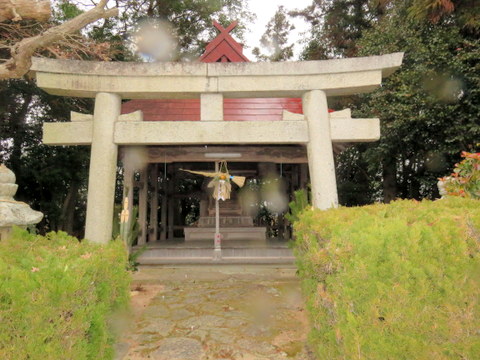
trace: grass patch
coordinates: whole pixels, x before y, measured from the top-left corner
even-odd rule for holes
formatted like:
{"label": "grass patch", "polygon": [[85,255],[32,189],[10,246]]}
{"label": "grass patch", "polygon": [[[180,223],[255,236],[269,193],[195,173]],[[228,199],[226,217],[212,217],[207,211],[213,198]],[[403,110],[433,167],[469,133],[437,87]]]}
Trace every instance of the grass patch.
{"label": "grass patch", "polygon": [[434,202],[398,201],[388,205],[376,205],[353,208],[342,208],[325,211],[310,210],[303,212],[295,226],[297,240],[294,249],[312,326],[310,341],[320,359],[479,359],[480,348],[480,202],[476,200],[450,198]]}
{"label": "grass patch", "polygon": [[16,228],[11,237],[0,242],[0,358],[16,360],[103,359],[113,359],[114,336],[110,322],[114,313],[128,307],[129,297],[130,274],[126,271],[127,255],[123,244],[119,241],[113,241],[105,245],[82,242],[61,232],[38,236]]}

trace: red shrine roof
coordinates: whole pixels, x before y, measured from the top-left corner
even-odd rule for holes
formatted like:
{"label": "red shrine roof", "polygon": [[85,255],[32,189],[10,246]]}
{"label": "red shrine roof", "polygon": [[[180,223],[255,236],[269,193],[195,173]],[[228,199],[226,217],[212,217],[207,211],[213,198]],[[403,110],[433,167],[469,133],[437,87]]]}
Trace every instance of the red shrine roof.
{"label": "red shrine roof", "polygon": [[[300,98],[242,98],[236,99],[224,98],[224,120],[229,121],[256,120],[282,120],[284,110],[295,113],[302,114],[302,102]],[[200,99],[159,99],[157,100],[132,100],[122,104],[122,115],[134,111],[141,110],[145,121],[200,121]],[[218,62],[249,62],[248,58],[243,54],[243,46],[233,39],[230,33],[237,25],[236,21],[232,23],[225,29],[215,20],[213,24],[221,33],[206,46],[204,54],[200,57],[199,61],[207,63]]]}

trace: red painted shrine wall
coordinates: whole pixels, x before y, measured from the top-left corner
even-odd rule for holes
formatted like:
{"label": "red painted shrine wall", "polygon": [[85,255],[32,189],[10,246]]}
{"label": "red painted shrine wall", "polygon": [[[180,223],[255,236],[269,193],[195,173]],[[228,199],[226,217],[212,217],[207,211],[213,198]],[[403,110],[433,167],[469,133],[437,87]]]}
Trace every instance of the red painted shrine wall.
{"label": "red painted shrine wall", "polygon": [[[264,120],[282,120],[283,110],[301,114],[302,112],[302,103],[300,98],[242,98],[240,99],[224,99],[224,120],[229,121]],[[169,100],[132,100],[122,105],[122,113],[128,113],[142,109],[145,121],[200,121],[200,99],[178,100],[171,99]]]}

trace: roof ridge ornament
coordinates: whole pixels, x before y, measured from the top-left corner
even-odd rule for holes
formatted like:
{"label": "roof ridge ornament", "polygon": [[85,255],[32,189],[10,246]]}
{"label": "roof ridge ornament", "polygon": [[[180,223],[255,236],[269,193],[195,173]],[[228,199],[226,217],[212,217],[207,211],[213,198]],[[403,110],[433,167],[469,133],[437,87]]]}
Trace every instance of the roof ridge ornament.
{"label": "roof ridge ornament", "polygon": [[238,25],[238,21],[235,21],[225,28],[215,20],[213,22],[214,27],[219,30],[220,33],[207,45],[204,53],[199,60],[204,63],[223,62],[249,62],[248,58],[243,53],[243,46],[234,39],[229,33]]}

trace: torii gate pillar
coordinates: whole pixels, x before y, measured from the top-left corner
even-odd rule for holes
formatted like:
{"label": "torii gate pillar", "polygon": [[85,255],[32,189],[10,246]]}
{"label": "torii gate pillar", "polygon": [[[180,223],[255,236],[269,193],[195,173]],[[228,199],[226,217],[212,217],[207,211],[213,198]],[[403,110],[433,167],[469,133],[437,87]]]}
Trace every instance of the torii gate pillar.
{"label": "torii gate pillar", "polygon": [[325,92],[321,90],[313,90],[305,93],[302,98],[304,115],[308,123],[309,139],[307,146],[307,150],[312,192],[312,202],[314,207],[324,210],[330,208],[338,206],[338,199],[332,143],[330,120],[327,102],[327,98]]}
{"label": "torii gate pillar", "polygon": [[104,243],[111,239],[113,222],[115,188],[118,147],[114,140],[114,127],[121,111],[121,97],[117,94],[101,92],[96,95],[93,119],[93,127],[91,147],[91,155],[89,173],[85,238],[93,242],[100,243]]}

